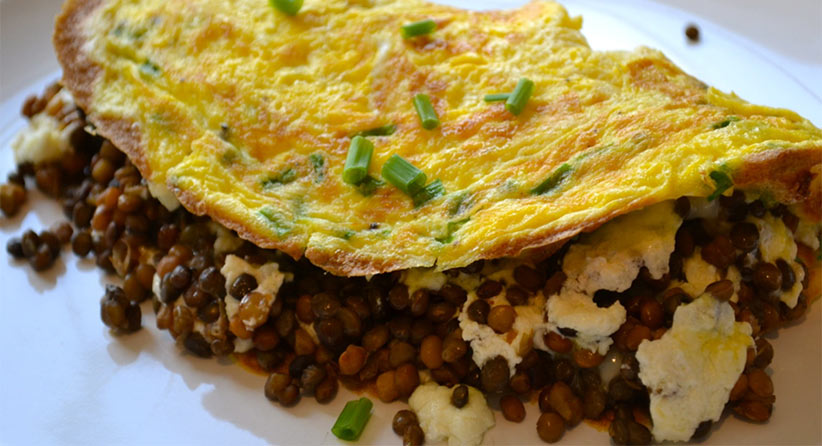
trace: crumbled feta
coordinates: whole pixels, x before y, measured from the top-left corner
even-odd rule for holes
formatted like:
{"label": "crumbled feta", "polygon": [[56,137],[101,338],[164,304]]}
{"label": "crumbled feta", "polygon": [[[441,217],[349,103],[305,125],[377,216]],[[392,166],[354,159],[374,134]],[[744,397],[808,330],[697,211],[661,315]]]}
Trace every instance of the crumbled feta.
{"label": "crumbled feta", "polygon": [[546,326],[547,330],[559,333],[559,328],[570,328],[576,331],[576,336],[571,339],[580,347],[597,352],[602,355],[606,354],[613,341],[610,336],[626,321],[626,309],[617,302],[606,308],[599,308],[590,296],[573,290],[563,289],[562,293],[549,298],[546,305],[548,320]]}
{"label": "crumbled feta", "polygon": [[150,194],[154,197],[168,210],[172,211],[178,208],[180,204],[175,195],[168,186],[160,182],[150,180],[146,178],[146,180]]}
{"label": "crumbled feta", "polygon": [[657,341],[642,341],[636,354],[639,365],[639,377],[650,393],[650,408],[653,425],[652,433],[657,441],[688,441],[700,423],[707,420],[718,421],[732,389],[745,366],[747,349],[754,345],[749,324],[735,322],[733,309],[728,302],[720,302],[709,295],[705,294],[691,303],[678,307],[674,315],[673,326]]}
{"label": "crumbled feta", "polygon": [[27,128],[19,132],[11,144],[14,154],[16,164],[27,162],[36,163],[61,159],[67,153],[71,152],[70,137],[73,127],[69,126],[62,128],[62,123],[52,116],[45,113],[40,113],[32,117]]}
{"label": "crumbled feta", "polygon": [[820,245],[820,233],[822,233],[822,224],[811,222],[804,219],[800,219],[795,234],[795,239],[815,251],[819,249]]}
{"label": "crumbled feta", "polygon": [[[683,271],[686,280],[682,282],[677,281],[672,283],[672,287],[679,287],[690,296],[698,296],[702,294],[707,286],[715,282],[723,279],[719,270],[713,265],[704,261],[701,255],[701,248],[697,247],[691,256],[683,260]],[[730,299],[733,302],[737,302],[741,281],[741,274],[737,268],[733,265],[728,268],[725,279],[732,280],[734,287],[734,293]]]}
{"label": "crumbled feta", "polygon": [[[276,299],[277,292],[284,281],[290,280],[290,274],[285,274],[279,271],[278,263],[270,262],[256,268],[239,257],[231,254],[226,257],[224,266],[220,270],[226,280],[226,291],[228,291],[231,285],[238,276],[245,273],[252,275],[256,279],[258,286],[253,291],[258,292],[271,297],[267,302],[269,308]],[[227,316],[231,321],[238,314],[240,302],[228,294],[225,299]],[[241,320],[248,330],[252,330],[265,322],[253,318]]]}
{"label": "crumbled feta", "polygon": [[[470,344],[473,352],[472,359],[480,368],[489,360],[501,355],[508,363],[511,376],[515,373],[517,364],[521,362],[524,355],[530,351],[533,345],[534,333],[543,321],[543,315],[544,299],[541,294],[536,297],[531,305],[514,306],[517,316],[511,330],[507,333],[499,334],[487,325],[477,323],[468,317],[467,308],[477,298],[474,291],[470,292],[461,312],[458,317],[462,331],[462,338]],[[502,295],[494,300],[495,305],[507,303]]]}
{"label": "crumbled feta", "polygon": [[[559,332],[559,328],[571,328],[577,332],[573,340],[580,347],[605,355],[612,342],[611,336],[626,321],[626,311],[620,303],[616,302],[607,308],[599,308],[593,300],[594,293],[599,290],[623,291],[629,288],[643,266],[647,268],[653,278],[659,278],[668,272],[668,263],[675,246],[675,234],[682,222],[681,217],[674,212],[674,202],[666,201],[612,220],[595,231],[580,238],[578,242],[571,246],[563,260],[563,272],[568,276],[560,292],[556,295],[549,297],[546,305],[547,321],[544,330]],[[535,340],[537,347],[542,349],[546,348],[540,340]]]}
{"label": "crumbled feta", "polygon": [[248,351],[252,349],[254,345],[253,339],[249,338],[250,339],[243,339],[235,336],[234,341],[234,347],[235,345],[234,351],[238,353],[243,353]]}
{"label": "crumbled feta", "polygon": [[485,432],[495,425],[494,414],[487,405],[485,398],[482,392],[472,387],[468,386],[469,394],[467,404],[462,408],[457,408],[450,403],[452,389],[432,383],[418,386],[408,400],[410,406],[417,416],[421,427],[425,435],[426,442],[431,443],[443,441],[447,439],[449,446],[475,446],[481,444]]}
{"label": "crumbled feta", "polygon": [[215,253],[219,255],[225,253],[233,252],[239,249],[243,244],[243,240],[236,236],[229,230],[223,226],[215,222],[211,222],[209,226],[216,237],[214,244],[213,244]]}
{"label": "crumbled feta", "polygon": [[676,233],[683,220],[673,210],[673,201],[666,201],[617,218],[607,223],[595,231],[582,237],[570,247],[563,261],[563,270],[568,278],[566,286],[574,290],[592,296],[597,290],[606,289],[620,292],[629,288],[642,266],[646,267],[653,278],[659,278],[667,272],[670,255],[674,250]]}
{"label": "crumbled feta", "polygon": [[432,268],[414,268],[404,271],[401,280],[408,288],[410,294],[419,289],[438,290],[443,287],[448,279],[444,273],[436,271]]}
{"label": "crumbled feta", "polygon": [[796,307],[799,295],[803,288],[801,283],[804,278],[804,269],[795,260],[797,256],[797,246],[792,233],[785,225],[781,219],[767,213],[762,219],[750,219],[759,229],[759,251],[764,261],[774,264],[780,259],[784,259],[793,270],[796,277],[796,281],[791,289],[782,291],[779,299],[790,308]]}

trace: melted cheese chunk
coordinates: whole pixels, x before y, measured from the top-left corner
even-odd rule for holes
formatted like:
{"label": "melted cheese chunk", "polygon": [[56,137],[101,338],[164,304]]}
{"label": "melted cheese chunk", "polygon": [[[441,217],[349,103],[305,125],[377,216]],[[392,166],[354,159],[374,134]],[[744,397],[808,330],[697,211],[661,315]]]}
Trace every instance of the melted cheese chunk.
{"label": "melted cheese chunk", "polygon": [[621,292],[629,288],[643,266],[647,268],[653,278],[659,278],[668,271],[668,263],[675,246],[675,233],[683,221],[673,210],[674,202],[668,201],[620,217],[604,225],[589,235],[581,237],[580,241],[570,247],[563,261],[563,270],[568,278],[567,287],[591,295],[598,290],[604,289]]}
{"label": "melted cheese chunk", "polygon": [[[715,282],[723,279],[719,270],[713,265],[702,259],[700,247],[696,247],[694,253],[689,257],[683,260],[683,271],[686,280],[682,282],[677,281],[672,283],[670,287],[679,287],[690,296],[699,296],[704,292],[707,286]],[[734,293],[730,299],[733,302],[737,302],[741,281],[741,274],[737,268],[733,265],[728,268],[727,273],[724,279],[731,280],[734,286]]]}
{"label": "melted cheese chunk", "polygon": [[416,414],[425,436],[426,442],[432,443],[447,440],[449,446],[473,446],[481,444],[485,432],[495,425],[494,415],[487,405],[483,392],[469,386],[468,403],[462,408],[457,408],[450,403],[452,389],[432,383],[419,385],[408,400],[411,408]]}
{"label": "melted cheese chunk", "polygon": [[[661,278],[668,270],[668,262],[675,245],[675,233],[683,220],[674,211],[674,202],[668,201],[620,217],[604,225],[592,233],[582,237],[580,241],[570,247],[563,261],[563,270],[567,279],[560,293],[549,298],[546,305],[547,321],[545,329],[558,332],[560,328],[570,328],[578,332],[573,339],[578,346],[605,355],[613,341],[610,337],[625,322],[626,312],[620,303],[616,302],[607,308],[600,308],[593,301],[593,294],[599,290],[623,291],[629,288],[642,266],[647,267],[653,278]],[[539,341],[538,347],[543,348]]]}
{"label": "melted cheese chunk", "polygon": [[[534,336],[543,322],[544,297],[540,294],[533,299],[530,305],[514,306],[517,316],[510,332],[499,334],[486,324],[480,324],[470,319],[467,310],[468,306],[477,298],[474,291],[470,292],[461,312],[458,317],[462,331],[462,338],[470,343],[473,353],[472,359],[480,368],[489,360],[501,355],[508,362],[510,375],[514,374],[516,370],[516,365],[520,363],[525,355],[532,349]],[[508,304],[503,293],[493,299],[494,305]]]}
{"label": "melted cheese chunk", "polygon": [[653,428],[652,433],[657,441],[688,441],[700,423],[707,420],[718,421],[732,389],[745,366],[747,349],[754,345],[749,324],[735,322],[733,308],[726,302],[720,302],[706,294],[689,304],[678,307],[674,315],[673,326],[657,341],[642,341],[636,354],[639,365],[639,376],[643,384],[648,387],[651,399],[650,406]]}
{"label": "melted cheese chunk", "polygon": [[[59,160],[66,154],[71,152],[70,135],[76,129],[72,126],[66,126],[53,116],[43,112],[35,115],[31,118],[28,126],[17,135],[11,144],[14,154],[15,162],[19,164],[26,162],[38,163],[48,161]],[[73,104],[73,98],[64,88],[50,100],[49,104],[59,101],[65,104]]]}
{"label": "melted cheese chunk", "polygon": [[626,309],[618,302],[606,308],[599,308],[590,296],[574,291],[563,290],[561,294],[548,299],[546,306],[548,318],[547,329],[559,333],[559,328],[570,328],[577,332],[575,337],[571,338],[578,346],[605,355],[613,341],[610,336],[626,321]]}
{"label": "melted cheese chunk", "polygon": [[413,268],[403,272],[401,280],[403,283],[407,285],[409,293],[410,294],[419,289],[426,289],[435,291],[440,289],[446,283],[447,279],[444,273],[435,270],[430,268]]}
{"label": "melted cheese chunk", "polygon": [[780,299],[790,308],[796,307],[799,296],[803,288],[801,283],[805,274],[804,269],[795,260],[797,256],[797,246],[792,233],[785,225],[782,220],[768,213],[761,219],[754,219],[750,220],[757,226],[759,233],[759,250],[763,261],[775,264],[778,259],[785,260],[794,272],[796,280],[792,288],[781,292]]}

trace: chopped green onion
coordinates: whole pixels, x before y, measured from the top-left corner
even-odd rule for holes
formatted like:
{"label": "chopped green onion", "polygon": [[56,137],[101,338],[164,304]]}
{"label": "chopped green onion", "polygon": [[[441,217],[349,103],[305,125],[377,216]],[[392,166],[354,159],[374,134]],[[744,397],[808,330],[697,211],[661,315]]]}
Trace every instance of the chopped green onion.
{"label": "chopped green onion", "polygon": [[572,169],[571,165],[564,163],[557,168],[548,178],[531,190],[531,193],[536,195],[543,194],[552,190],[558,186],[570,173]]}
{"label": "chopped green onion", "polygon": [[706,198],[708,201],[712,201],[719,197],[719,196],[734,185],[731,179],[726,173],[716,170],[709,173],[709,177],[715,182],[716,188],[714,192]]}
{"label": "chopped green onion", "polygon": [[414,106],[420,118],[423,128],[431,130],[437,127],[440,122],[428,96],[424,94],[416,94],[413,99]]}
{"label": "chopped green onion", "polygon": [[361,136],[365,137],[372,136],[389,136],[396,132],[396,128],[397,128],[395,124],[390,124],[362,131],[355,134],[354,136]]}
{"label": "chopped green onion", "polygon": [[488,94],[484,96],[484,101],[489,103],[493,102],[497,102],[506,101],[508,100],[511,94],[509,93],[497,93],[495,94]]}
{"label": "chopped green onion", "polygon": [[376,179],[370,176],[366,176],[363,180],[357,187],[357,188],[362,195],[367,197],[373,195],[377,188],[381,187],[385,184],[383,181]]}
{"label": "chopped green onion", "polygon": [[286,14],[293,16],[297,14],[303,5],[303,0],[269,0],[270,4],[275,8]]}
{"label": "chopped green onion", "polygon": [[446,227],[446,231],[444,235],[435,239],[436,240],[441,243],[446,244],[453,242],[454,238],[454,233],[459,230],[462,226],[470,220],[470,216],[462,219],[448,222]]}
{"label": "chopped green onion", "polygon": [[361,136],[355,136],[351,141],[343,173],[343,180],[348,184],[356,185],[363,181],[367,175],[369,166],[374,148],[373,144],[365,138]]}
{"label": "chopped green onion", "polygon": [[309,155],[309,159],[313,167],[316,177],[315,182],[319,183],[323,181],[325,174],[325,161],[324,156],[318,153],[313,154]]}
{"label": "chopped green onion", "polygon": [[347,402],[331,430],[334,435],[342,440],[351,441],[357,440],[360,436],[371,415],[371,410],[374,404],[367,398],[363,397],[359,399]]}
{"label": "chopped green onion", "polygon": [[523,110],[533,91],[534,85],[533,81],[526,78],[521,78],[513,91],[510,95],[505,104],[506,109],[514,115],[519,115]]}
{"label": "chopped green onion", "polygon": [[422,171],[398,155],[394,154],[383,164],[382,173],[383,178],[401,190],[408,195],[413,196],[422,189],[425,184],[427,177]]}
{"label": "chopped green onion", "polygon": [[720,129],[726,127],[732,123],[740,120],[741,119],[735,116],[731,116],[726,119],[722,121],[713,124],[712,127],[714,129]]}
{"label": "chopped green onion", "polygon": [[441,196],[445,194],[445,189],[440,179],[437,179],[423,188],[413,196],[413,200],[415,207],[419,207],[426,203],[432,199]]}
{"label": "chopped green onion", "polygon": [[293,168],[288,168],[275,175],[270,173],[267,177],[263,178],[261,182],[264,189],[268,189],[272,187],[287,184],[292,182],[297,178],[297,173]]}
{"label": "chopped green onion", "polygon": [[401,31],[402,37],[406,39],[421,35],[428,34],[432,33],[437,27],[437,23],[430,19],[424,20],[406,24],[402,26]]}

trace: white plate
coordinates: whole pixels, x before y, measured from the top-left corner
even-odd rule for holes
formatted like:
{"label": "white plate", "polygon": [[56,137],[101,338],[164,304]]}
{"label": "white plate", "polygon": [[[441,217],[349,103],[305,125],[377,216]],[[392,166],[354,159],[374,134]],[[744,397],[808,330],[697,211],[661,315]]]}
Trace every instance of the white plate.
{"label": "white plate", "polygon": [[[40,275],[1,252],[0,257],[0,351],[4,357],[0,372],[0,444],[341,444],[328,432],[341,408],[353,395],[342,390],[333,404],[323,406],[309,400],[288,411],[268,402],[261,393],[265,378],[247,373],[238,366],[181,354],[167,333],[156,330],[150,305],[144,305],[143,331],[119,339],[110,335],[99,319],[99,301],[106,281],[89,261],[80,261],[66,251],[49,273]],[[585,16],[584,32],[597,49],[629,49],[641,44],[661,49],[679,65],[706,82],[756,102],[791,108],[822,125],[822,72],[822,35],[818,28],[822,2],[815,0],[772,3],[767,0],[714,1],[704,0],[666,0],[703,15],[699,16],[644,0],[618,1],[567,0],[570,12]],[[777,398],[773,418],[762,426],[728,418],[711,434],[707,444],[820,444],[822,411],[822,326],[819,302],[800,325],[783,331],[773,341],[776,353],[772,368]],[[0,0],[0,100],[0,175],[14,168],[8,142],[25,123],[17,116],[22,99],[58,76],[50,45],[50,28],[59,0]],[[27,212],[11,220],[0,218],[0,247],[27,228],[41,229],[63,218],[58,206],[31,190]],[[522,424],[508,423],[497,413],[497,426],[485,436],[487,444],[540,444],[534,429],[539,410],[527,405],[528,416]],[[391,416],[404,404],[378,404],[360,444],[401,444],[390,428]],[[608,443],[607,434],[582,425],[567,433],[561,444]],[[701,26],[702,43],[687,44],[682,29],[691,21]],[[452,4],[486,8],[513,5],[503,1],[448,0]]]}

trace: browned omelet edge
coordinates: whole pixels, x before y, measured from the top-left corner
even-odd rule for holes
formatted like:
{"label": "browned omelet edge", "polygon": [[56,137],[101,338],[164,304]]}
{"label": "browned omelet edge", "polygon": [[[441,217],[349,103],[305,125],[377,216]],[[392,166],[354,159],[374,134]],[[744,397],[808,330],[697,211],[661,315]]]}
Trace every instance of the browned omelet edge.
{"label": "browned omelet edge", "polygon": [[[769,192],[777,201],[784,203],[801,203],[806,217],[816,221],[822,221],[822,146],[803,150],[775,149],[752,155],[746,158],[733,176],[735,187],[741,189],[753,188]],[[243,223],[223,213],[184,190],[172,188],[173,192],[184,207],[194,214],[207,215],[228,228],[235,230],[239,236],[261,247],[281,250],[297,260],[304,255],[314,264],[335,275],[356,276],[376,274],[409,268],[397,259],[374,258],[353,252],[339,250],[331,252],[310,247],[304,250],[298,244],[266,238],[249,230]],[[82,26],[84,19],[102,4],[103,0],[67,0],[56,20],[53,41],[57,57],[63,69],[63,85],[71,91],[78,105],[85,110],[90,110],[94,84],[104,70],[86,56],[82,49],[86,41]],[[569,239],[582,232],[590,231],[618,216],[654,204],[654,199],[639,199],[598,219],[579,222],[553,231],[536,232],[513,243],[495,243],[477,255],[476,260],[525,255],[539,257],[550,255]],[[151,178],[151,170],[146,157],[138,123],[127,119],[110,119],[90,115],[89,119],[95,126],[98,134],[108,139],[127,155],[145,178]]]}

